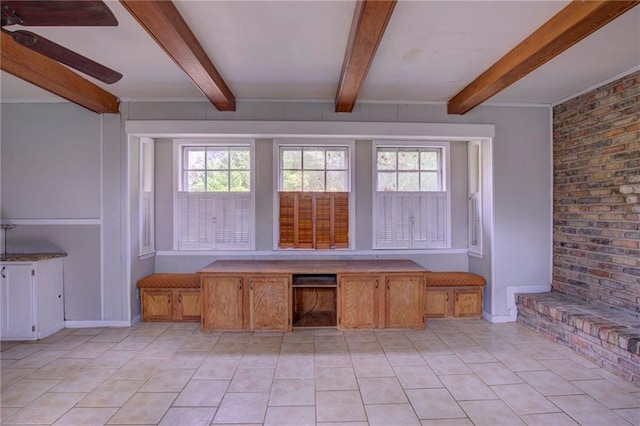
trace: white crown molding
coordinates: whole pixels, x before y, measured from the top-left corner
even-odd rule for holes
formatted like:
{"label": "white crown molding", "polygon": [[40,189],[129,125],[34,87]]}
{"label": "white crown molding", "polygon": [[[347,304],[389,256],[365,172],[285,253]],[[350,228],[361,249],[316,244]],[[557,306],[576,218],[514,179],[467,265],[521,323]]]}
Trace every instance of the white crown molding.
{"label": "white crown molding", "polygon": [[610,83],[621,78],[640,70],[640,65],[615,75],[600,82],[590,86],[573,94],[558,100],[552,103],[551,106],[554,107],[565,102],[592,91]]}

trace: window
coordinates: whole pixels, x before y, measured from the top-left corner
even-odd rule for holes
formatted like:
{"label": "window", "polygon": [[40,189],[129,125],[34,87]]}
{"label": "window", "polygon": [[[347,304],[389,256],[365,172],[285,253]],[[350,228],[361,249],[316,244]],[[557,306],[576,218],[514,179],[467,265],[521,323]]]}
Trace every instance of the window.
{"label": "window", "polygon": [[280,190],[284,192],[349,192],[348,147],[280,147]]}
{"label": "window", "polygon": [[448,247],[449,242],[448,219],[448,197],[445,184],[446,180],[445,171],[447,143],[441,143],[428,146],[401,146],[390,144],[376,144],[374,152],[374,192],[374,224],[375,248],[413,249],[440,248]]}
{"label": "window", "polygon": [[155,252],[154,201],[154,140],[146,137],[141,137],[139,145],[139,210],[140,214],[139,227],[139,255],[143,256],[151,254]]}
{"label": "window", "polygon": [[470,254],[481,257],[482,253],[482,180],[481,143],[478,141],[470,141],[468,144],[468,218],[469,222],[468,227],[468,249]]}
{"label": "window", "polygon": [[240,144],[236,142],[232,145],[193,143],[179,143],[180,155],[177,232],[178,250],[251,249],[253,241],[252,228],[253,199],[252,192],[252,161],[253,143]]}
{"label": "window", "polygon": [[332,249],[337,248],[349,248],[349,205],[351,174],[350,159],[350,146],[336,145],[300,145],[278,144],[278,187],[279,191],[278,230],[278,248]]}

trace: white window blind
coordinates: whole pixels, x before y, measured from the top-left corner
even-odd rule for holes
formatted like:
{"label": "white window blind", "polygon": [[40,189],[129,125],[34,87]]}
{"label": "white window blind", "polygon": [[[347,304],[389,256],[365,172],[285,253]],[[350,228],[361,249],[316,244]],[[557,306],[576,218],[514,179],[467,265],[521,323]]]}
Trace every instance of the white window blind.
{"label": "white window blind", "polygon": [[139,154],[140,157],[139,166],[139,255],[141,256],[153,253],[155,250],[154,207],[154,143],[153,139],[147,138],[141,138]]}
{"label": "white window blind", "polygon": [[468,251],[477,255],[482,255],[482,178],[481,155],[481,146],[479,141],[472,141],[468,143],[468,239]]}
{"label": "white window blind", "polygon": [[447,247],[446,231],[447,227],[446,204],[446,192],[417,192],[411,193],[389,192],[381,192],[376,198],[376,234],[377,248],[407,248],[412,249],[435,248],[443,248]]}
{"label": "white window blind", "polygon": [[179,230],[178,245],[180,250],[233,249],[251,249],[250,242],[249,228],[251,198],[250,193],[208,193],[180,192],[178,196],[179,206]]}

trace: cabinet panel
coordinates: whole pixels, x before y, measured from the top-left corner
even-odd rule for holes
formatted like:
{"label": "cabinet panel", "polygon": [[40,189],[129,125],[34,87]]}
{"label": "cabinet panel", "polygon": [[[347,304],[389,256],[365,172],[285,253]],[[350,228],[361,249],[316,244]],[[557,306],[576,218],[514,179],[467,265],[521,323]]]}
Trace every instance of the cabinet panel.
{"label": "cabinet panel", "polygon": [[174,304],[173,311],[173,320],[178,321],[201,321],[201,315],[202,303],[199,289],[178,289],[173,291],[173,300]]}
{"label": "cabinet panel", "polygon": [[142,303],[142,318],[146,321],[171,321],[172,317],[172,291],[169,289],[142,289],[141,293]]}
{"label": "cabinet panel", "polygon": [[62,259],[49,259],[35,263],[35,280],[37,284],[37,322],[36,326],[38,334],[37,338],[42,338],[54,333],[64,328],[64,307],[63,284],[63,263]]}
{"label": "cabinet panel", "polygon": [[242,289],[243,281],[241,276],[214,276],[216,277],[204,276],[203,281],[204,312],[202,314],[203,330],[207,331],[212,330],[229,330],[242,328],[243,312],[243,306]]}
{"label": "cabinet panel", "polygon": [[425,311],[425,316],[428,318],[444,318],[452,315],[451,291],[449,289],[437,288],[428,288],[426,292]]}
{"label": "cabinet panel", "polygon": [[278,276],[275,277],[266,276],[262,277],[251,277],[247,279],[250,287],[250,308],[249,316],[251,329],[287,330],[291,329],[290,278],[286,277]]}
{"label": "cabinet panel", "polygon": [[378,276],[374,275],[357,275],[349,276],[339,276],[339,300],[338,304],[339,328],[378,328],[379,301],[378,290],[380,281]]}
{"label": "cabinet panel", "polygon": [[31,338],[35,335],[31,328],[35,326],[33,315],[34,309],[34,291],[32,271],[33,269],[32,265],[2,265],[2,338]]}
{"label": "cabinet panel", "polygon": [[461,289],[455,290],[454,311],[454,317],[478,317],[482,315],[482,304],[483,288],[478,289],[474,288],[472,289]]}
{"label": "cabinet panel", "polygon": [[386,287],[385,298],[385,327],[390,328],[424,328],[424,282],[422,274],[418,275],[394,276],[386,277],[385,282]]}

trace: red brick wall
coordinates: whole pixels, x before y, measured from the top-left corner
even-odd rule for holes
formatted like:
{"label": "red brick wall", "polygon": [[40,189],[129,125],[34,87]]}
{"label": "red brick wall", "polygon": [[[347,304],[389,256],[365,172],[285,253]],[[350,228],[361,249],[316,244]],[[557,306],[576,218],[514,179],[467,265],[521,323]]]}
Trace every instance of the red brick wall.
{"label": "red brick wall", "polygon": [[640,70],[553,108],[554,208],[554,267],[553,290],[629,310],[640,317]]}

